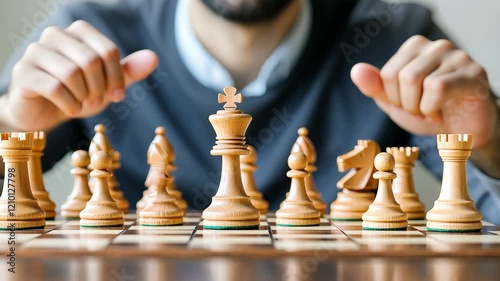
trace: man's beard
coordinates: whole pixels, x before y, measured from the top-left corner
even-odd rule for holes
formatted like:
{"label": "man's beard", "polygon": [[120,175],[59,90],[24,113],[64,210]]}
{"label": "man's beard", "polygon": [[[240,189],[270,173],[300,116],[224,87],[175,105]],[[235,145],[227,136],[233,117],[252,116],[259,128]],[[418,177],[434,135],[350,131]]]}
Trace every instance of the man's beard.
{"label": "man's beard", "polygon": [[240,23],[254,23],[269,20],[274,18],[282,12],[293,0],[201,0],[205,5],[216,14],[228,20]]}

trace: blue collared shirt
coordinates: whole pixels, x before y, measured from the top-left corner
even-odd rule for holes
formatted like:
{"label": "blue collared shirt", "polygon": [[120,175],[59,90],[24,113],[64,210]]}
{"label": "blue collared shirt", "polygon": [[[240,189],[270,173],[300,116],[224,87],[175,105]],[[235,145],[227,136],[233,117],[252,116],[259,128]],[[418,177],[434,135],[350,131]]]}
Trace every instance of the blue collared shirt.
{"label": "blue collared shirt", "polygon": [[[175,22],[175,32],[176,44],[182,60],[192,75],[202,84],[208,88],[218,91],[229,85],[234,85],[234,81],[230,74],[204,47],[197,37],[190,22],[189,9],[189,1],[178,1]],[[244,87],[241,92],[245,93],[245,97],[256,96],[261,96],[266,92],[268,87],[278,83],[287,78],[290,72],[297,61],[306,43],[311,30],[312,20],[312,11],[310,2],[306,0],[301,0],[302,9],[296,22],[286,37],[272,53],[262,66],[256,79]]]}

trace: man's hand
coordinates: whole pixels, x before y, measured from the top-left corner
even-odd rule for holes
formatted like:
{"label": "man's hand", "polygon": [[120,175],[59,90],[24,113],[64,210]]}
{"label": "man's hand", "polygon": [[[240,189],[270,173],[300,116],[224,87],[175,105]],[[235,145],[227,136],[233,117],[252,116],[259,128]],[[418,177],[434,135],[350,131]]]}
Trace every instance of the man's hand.
{"label": "man's hand", "polygon": [[[402,128],[414,134],[430,135],[440,133],[469,133],[474,135],[474,148],[478,151],[486,151],[490,154],[493,147],[497,150],[500,145],[500,139],[499,110],[490,88],[485,70],[471,59],[466,53],[458,49],[448,40],[431,41],[422,36],[417,35],[407,40],[381,70],[371,65],[364,63],[360,63],[354,66],[351,71],[351,77],[353,81],[363,94],[374,99],[377,105],[396,123]],[[492,175],[500,176],[500,163],[496,165],[483,163],[484,170],[488,170]],[[499,159],[494,155],[484,155],[490,159]]]}
{"label": "man's hand", "polygon": [[67,120],[73,118],[88,117],[101,112],[112,102],[119,102],[125,98],[125,88],[132,83],[145,78],[158,66],[158,60],[157,55],[151,51],[147,50],[138,51],[121,60],[119,51],[115,44],[89,24],[83,21],[76,21],[66,29],[51,27],[44,30],[38,42],[32,43],[27,49],[23,57],[14,67],[9,92],[0,99],[2,107],[1,119],[7,127],[18,130],[45,130],[50,129]]}

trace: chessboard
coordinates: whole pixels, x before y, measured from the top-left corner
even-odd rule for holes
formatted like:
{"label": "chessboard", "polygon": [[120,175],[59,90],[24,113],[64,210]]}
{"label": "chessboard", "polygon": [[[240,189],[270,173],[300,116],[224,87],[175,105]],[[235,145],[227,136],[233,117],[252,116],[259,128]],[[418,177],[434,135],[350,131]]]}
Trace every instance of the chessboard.
{"label": "chessboard", "polygon": [[[135,214],[126,214],[124,226],[97,228],[80,227],[79,221],[58,219],[47,221],[45,229],[6,231],[0,232],[0,276],[19,279],[0,279],[5,280],[38,280],[28,276],[40,274],[35,270],[49,271],[48,268],[63,264],[95,264],[94,259],[101,260],[98,264],[114,264],[114,270],[118,272],[124,268],[134,268],[141,264],[173,262],[176,266],[192,262],[213,264],[229,272],[219,274],[226,275],[232,270],[224,269],[224,261],[236,266],[243,259],[243,267],[251,265],[268,269],[266,263],[279,267],[277,274],[281,276],[290,274],[289,270],[297,270],[293,275],[302,274],[298,270],[314,266],[308,273],[310,277],[320,273],[329,265],[334,267],[337,277],[341,274],[347,280],[362,280],[350,278],[363,273],[356,268],[366,264],[372,273],[374,265],[389,261],[390,267],[381,269],[395,274],[395,266],[403,262],[405,270],[419,270],[442,263],[442,260],[451,260],[450,268],[465,274],[477,271],[476,281],[500,273],[498,266],[500,259],[500,227],[483,221],[482,232],[453,233],[427,232],[424,220],[410,221],[407,230],[391,231],[374,231],[362,229],[361,221],[331,221],[328,216],[322,217],[320,226],[296,227],[276,226],[274,213],[260,217],[259,229],[245,230],[222,230],[204,229],[200,213],[186,213],[183,225],[154,227],[140,225]],[[9,240],[15,240],[16,274],[5,274],[8,268]],[[52,272],[55,274],[70,274],[68,268]],[[285,269],[288,263],[296,264],[299,268]],[[70,280],[67,275],[58,279],[51,275],[53,280]],[[154,280],[149,278],[129,279],[118,279],[114,280]],[[134,273],[138,274],[146,269],[135,268]],[[108,276],[110,270],[104,270],[103,276]],[[423,280],[432,280],[433,274]],[[80,275],[86,270],[79,268]],[[211,268],[204,265],[204,271]],[[101,280],[113,280],[105,277]]]}

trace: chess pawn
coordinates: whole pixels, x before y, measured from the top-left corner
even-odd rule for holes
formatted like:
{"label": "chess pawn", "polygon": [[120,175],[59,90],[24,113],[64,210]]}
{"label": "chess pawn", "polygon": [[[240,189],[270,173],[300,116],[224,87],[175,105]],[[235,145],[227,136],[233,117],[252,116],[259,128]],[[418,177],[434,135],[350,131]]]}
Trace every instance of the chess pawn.
{"label": "chess pawn", "polygon": [[280,209],[276,213],[276,224],[282,226],[310,226],[319,225],[321,213],[316,209],[312,201],[308,197],[305,185],[305,178],[309,177],[309,172],[306,170],[307,166],[307,157],[301,152],[292,152],[288,158],[288,164],[291,170],[287,172],[287,177],[291,178],[291,182],[290,191],[286,199],[282,204]]}
{"label": "chess pawn", "polygon": [[439,150],[439,154],[443,161],[443,173],[441,189],[439,197],[435,202],[433,207],[426,215],[428,231],[453,232],[461,232],[480,231],[482,227],[481,221],[482,217],[475,207],[469,195],[468,190],[466,170],[466,162],[471,153],[472,145],[472,135],[466,134],[437,134],[437,145]]}
{"label": "chess pawn", "polygon": [[87,202],[91,199],[92,195],[89,188],[88,181],[88,176],[91,171],[87,168],[90,163],[90,159],[87,152],[83,150],[78,150],[73,153],[71,157],[71,163],[73,167],[71,170],[71,173],[74,177],[74,181],[73,188],[71,193],[68,197],[66,201],[61,207],[61,214],[64,218],[69,219],[80,219],[80,213],[85,207]]}
{"label": "chess pawn", "polygon": [[313,203],[316,209],[320,212],[322,217],[326,211],[326,204],[322,201],[320,193],[316,189],[313,177],[313,173],[317,171],[317,168],[315,164],[317,156],[315,148],[312,142],[308,136],[309,132],[308,132],[307,128],[302,127],[298,131],[299,136],[293,146],[291,152],[302,152],[306,155],[307,159],[308,165],[306,169],[309,173],[305,180],[306,191],[308,196]]}
{"label": "chess pawn", "polygon": [[112,163],[112,158],[107,152],[101,151],[96,151],[91,158],[91,166],[94,168],[90,175],[94,180],[94,192],[91,198],[87,203],[84,209],[80,213],[80,225],[84,227],[97,227],[120,226],[124,224],[124,213],[120,210],[110,194],[108,186],[108,178],[111,177],[111,173],[109,169]]}
{"label": "chess pawn", "polygon": [[268,208],[268,203],[263,197],[262,193],[258,191],[255,182],[254,177],[254,173],[257,169],[255,163],[257,159],[257,152],[253,147],[249,145],[248,147],[251,152],[247,155],[242,155],[240,156],[243,186],[247,195],[250,196],[251,201],[254,206],[258,209],[261,215],[266,215]]}
{"label": "chess pawn", "polygon": [[408,225],[407,218],[407,214],[402,211],[401,208],[395,199],[392,191],[391,180],[395,179],[397,176],[393,171],[395,164],[395,159],[390,153],[382,152],[375,157],[374,164],[378,172],[374,173],[373,177],[377,179],[379,183],[377,193],[373,203],[369,207],[369,208],[362,216],[363,221],[362,223],[363,229],[370,230],[396,230],[405,229]]}
{"label": "chess pawn", "polygon": [[141,225],[157,226],[174,225],[179,225],[183,223],[183,210],[178,207],[175,201],[175,198],[170,195],[167,190],[167,185],[172,179],[168,177],[165,173],[166,168],[168,164],[168,156],[164,147],[154,139],[148,151],[148,160],[151,165],[151,171],[149,181],[150,185],[149,190],[149,196],[145,207],[139,213]]}
{"label": "chess pawn", "polygon": [[0,197],[0,230],[43,228],[45,225],[45,213],[40,207],[31,190],[28,173],[28,163],[29,157],[32,152],[33,136],[33,132],[19,133],[0,133],[0,155],[3,159],[5,165],[4,176],[3,191]]}
{"label": "chess pawn", "polygon": [[[112,176],[108,178],[108,188],[110,189],[110,193],[112,197],[116,202],[118,206],[124,213],[128,212],[129,203],[124,197],[122,192],[118,190],[119,184],[114,175],[114,171],[120,168],[120,154],[113,150],[111,143],[105,133],[106,127],[102,124],[97,124],[94,128],[95,134],[93,138],[89,147],[89,155],[91,158],[93,154],[98,151],[102,151],[106,152],[110,155],[112,159],[112,163],[110,167],[110,171]],[[94,180],[92,177],[89,182],[90,189],[93,191],[94,185]],[[88,168],[93,169],[91,165]]]}
{"label": "chess pawn", "polygon": [[392,154],[394,157],[396,162],[394,170],[397,176],[392,183],[393,192],[397,202],[400,204],[402,210],[408,215],[408,219],[425,219],[425,206],[419,199],[419,197],[415,190],[413,174],[414,163],[418,157],[419,149],[418,147],[393,147],[387,148],[387,152]]}
{"label": "chess pawn", "polygon": [[44,184],[43,177],[43,173],[41,163],[41,158],[43,155],[43,151],[46,146],[46,135],[44,131],[35,131],[34,135],[32,153],[30,156],[28,163],[29,179],[31,188],[33,195],[37,200],[39,205],[45,212],[45,219],[50,220],[54,219],[56,215],[56,204],[50,199],[49,194],[46,189]]}
{"label": "chess pawn", "polygon": [[242,94],[236,95],[236,88],[227,86],[224,90],[225,95],[219,94],[219,103],[226,102],[224,106],[224,110],[220,110],[215,114],[210,115],[209,120],[215,130],[217,137],[216,145],[213,148],[210,153],[215,156],[222,156],[221,181],[216,195],[212,198],[212,202],[208,208],[204,210],[202,217],[204,219],[203,224],[204,228],[213,229],[240,229],[257,228],[260,224],[259,218],[261,213],[252,205],[249,196],[245,193],[241,177],[240,160],[240,155],[244,155],[250,153],[245,142],[245,133],[252,118],[250,115],[244,113],[236,108],[235,102],[242,102]]}

